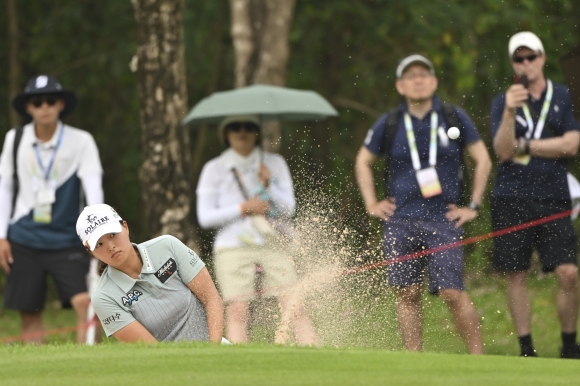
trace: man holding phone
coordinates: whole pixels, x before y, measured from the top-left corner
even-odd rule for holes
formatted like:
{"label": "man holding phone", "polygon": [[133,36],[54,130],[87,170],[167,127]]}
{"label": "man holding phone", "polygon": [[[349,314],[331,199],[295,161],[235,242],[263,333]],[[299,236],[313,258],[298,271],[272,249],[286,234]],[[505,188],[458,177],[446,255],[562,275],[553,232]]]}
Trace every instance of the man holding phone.
{"label": "man holding phone", "polygon": [[[571,203],[567,179],[567,160],[577,154],[580,141],[580,125],[574,118],[571,100],[567,87],[553,83],[543,75],[543,69],[546,59],[545,51],[541,40],[531,32],[520,32],[511,37],[509,44],[509,53],[512,66],[515,72],[514,82],[506,92],[495,97],[492,103],[492,129],[493,147],[500,161],[491,203],[493,229],[498,230],[570,210]],[[555,272],[559,283],[557,310],[561,325],[563,343],[561,358],[580,358],[580,346],[576,342],[576,327],[578,318],[579,286],[577,263],[577,237],[570,217],[565,217],[530,228],[501,236],[495,239],[494,250],[494,269],[507,274],[508,282],[507,289],[508,305],[519,339],[522,356],[537,356],[531,340],[530,301],[526,280],[533,249],[538,249],[543,272]]]}

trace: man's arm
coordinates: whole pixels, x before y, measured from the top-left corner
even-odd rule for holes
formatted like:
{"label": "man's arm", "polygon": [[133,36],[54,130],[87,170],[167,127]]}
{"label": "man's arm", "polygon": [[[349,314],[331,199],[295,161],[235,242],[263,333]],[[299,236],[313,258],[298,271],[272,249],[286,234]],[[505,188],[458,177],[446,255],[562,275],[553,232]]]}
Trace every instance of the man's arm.
{"label": "man's arm", "polygon": [[380,218],[386,221],[391,216],[392,216],[396,208],[393,197],[380,201],[377,200],[372,167],[377,158],[375,155],[363,146],[358,152],[355,164],[355,173],[357,182],[367,210],[370,215]]}
{"label": "man's arm", "polygon": [[529,146],[530,152],[529,154],[533,156],[545,158],[570,158],[577,155],[580,142],[580,132],[576,131],[568,131],[561,136],[552,138],[530,140]]}
{"label": "man's arm", "polygon": [[[468,145],[466,149],[469,155],[475,163],[471,201],[479,205],[481,205],[491,170],[492,164],[487,150],[482,139]],[[450,221],[456,221],[456,227],[460,227],[465,223],[471,221],[477,217],[478,212],[467,207],[458,207],[451,204],[449,210],[446,214],[446,218]]]}
{"label": "man's arm", "polygon": [[529,96],[528,90],[521,84],[514,84],[506,91],[505,100],[505,105],[501,122],[493,141],[493,146],[494,150],[501,162],[505,162],[511,160],[515,154],[517,143],[515,135],[515,121],[516,109],[524,104],[527,100]]}
{"label": "man's arm", "polygon": [[100,204],[104,203],[104,195],[102,187],[102,177],[101,173],[92,173],[81,178],[81,182],[83,189],[85,195],[86,205],[91,206],[91,205]]}
{"label": "man's arm", "polygon": [[492,166],[491,160],[487,150],[482,140],[480,140],[468,145],[466,149],[470,157],[475,163],[471,200],[479,205],[482,203],[484,194],[487,186]]}
{"label": "man's arm", "polygon": [[4,270],[6,274],[10,274],[10,266],[13,262],[13,259],[11,250],[11,246],[7,238],[8,226],[9,228],[10,215],[12,212],[13,184],[12,177],[8,178],[0,178],[0,267]]}

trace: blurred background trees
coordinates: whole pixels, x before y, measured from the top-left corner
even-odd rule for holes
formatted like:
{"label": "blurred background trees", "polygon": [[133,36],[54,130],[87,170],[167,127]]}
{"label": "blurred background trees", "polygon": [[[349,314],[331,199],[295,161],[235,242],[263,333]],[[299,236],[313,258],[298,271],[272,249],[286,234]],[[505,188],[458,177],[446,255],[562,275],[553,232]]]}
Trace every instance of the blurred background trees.
{"label": "blurred background trees", "polygon": [[[262,37],[260,50],[253,54],[252,70],[242,69],[235,59],[239,50],[231,23],[237,19],[231,9],[237,1],[259,7],[258,19],[251,19],[252,30],[263,28],[264,13],[271,0],[224,0],[202,1],[184,0],[183,17],[185,81],[187,109],[212,92],[255,82],[265,82],[318,91],[339,109],[339,118],[311,124],[284,124],[278,151],[288,159],[299,188],[305,175],[309,184],[336,196],[347,220],[360,229],[377,227],[363,212],[351,209],[361,207],[353,176],[353,161],[367,130],[378,115],[400,101],[394,87],[395,69],[399,59],[413,51],[432,57],[440,82],[439,93],[444,100],[461,105],[473,118],[489,147],[489,110],[492,97],[507,88],[512,79],[507,50],[508,37],[519,30],[532,30],[542,38],[547,52],[546,74],[556,82],[565,82],[558,60],[580,41],[580,9],[573,0],[483,0],[475,2],[464,0],[413,0],[402,2],[379,0],[290,0],[284,3],[285,21],[273,20],[280,30],[287,29],[288,53],[279,42],[268,48]],[[148,210],[154,203],[144,201],[139,175],[143,159],[153,157],[142,138],[149,118],[162,119],[163,111],[152,111],[150,118],[139,115],[146,97],[153,98],[151,89],[139,89],[142,74],[130,70],[130,63],[143,41],[131,1],[59,0],[39,2],[7,0],[5,11],[0,14],[0,80],[0,143],[14,122],[10,105],[11,95],[23,88],[28,78],[39,73],[50,73],[79,95],[79,107],[66,123],[91,131],[98,143],[105,172],[105,196],[108,203],[119,209],[132,226],[134,241],[140,241],[160,231],[159,225],[152,226],[146,217],[159,214]],[[213,126],[182,128],[185,139],[179,144],[190,147],[190,168],[190,207],[195,208],[194,191],[202,164],[222,151]],[[269,48],[281,65],[263,79],[258,70],[260,53]],[[194,210],[188,215],[203,254],[210,251],[209,232],[197,230]],[[480,233],[489,229],[487,217],[482,216],[466,230],[470,233]],[[484,258],[490,245],[483,243],[469,249],[471,255]],[[578,175],[578,165],[571,161],[571,170]]]}

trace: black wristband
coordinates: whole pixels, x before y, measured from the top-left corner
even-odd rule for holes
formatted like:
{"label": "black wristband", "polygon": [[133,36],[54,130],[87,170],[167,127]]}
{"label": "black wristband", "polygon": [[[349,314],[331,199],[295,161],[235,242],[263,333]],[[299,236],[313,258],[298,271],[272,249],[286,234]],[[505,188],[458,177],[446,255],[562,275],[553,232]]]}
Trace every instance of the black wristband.
{"label": "black wristband", "polygon": [[474,211],[478,211],[477,212],[480,210],[480,205],[472,201],[472,202],[469,203],[468,208]]}
{"label": "black wristband", "polygon": [[525,143],[524,154],[529,155],[530,153],[530,141],[529,139],[525,139]]}

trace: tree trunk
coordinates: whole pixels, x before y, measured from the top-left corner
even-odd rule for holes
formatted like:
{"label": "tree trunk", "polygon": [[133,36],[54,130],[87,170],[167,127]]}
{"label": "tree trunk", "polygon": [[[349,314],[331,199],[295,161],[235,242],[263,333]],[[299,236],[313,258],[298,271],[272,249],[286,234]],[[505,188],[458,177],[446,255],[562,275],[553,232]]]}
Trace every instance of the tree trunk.
{"label": "tree trunk", "polygon": [[142,187],[143,206],[148,237],[166,234],[174,235],[192,248],[197,249],[197,236],[189,219],[191,193],[189,166],[191,157],[188,131],[179,124],[186,112],[187,102],[183,42],[183,0],[132,0],[135,10],[138,44],[136,62],[131,64],[137,69],[139,98],[141,102],[140,117],[142,132],[142,151],[143,161],[139,176]]}
{"label": "tree trunk", "polygon": [[11,107],[12,100],[20,90],[20,69],[19,54],[20,50],[19,43],[20,38],[19,34],[18,17],[15,0],[7,0],[7,7],[8,29],[10,41],[9,64],[9,101],[10,123],[13,128],[20,124],[20,115]]}
{"label": "tree trunk", "polygon": [[[291,25],[295,0],[230,0],[231,18],[231,32],[234,46],[236,61],[235,71],[236,87],[241,87],[256,83],[284,86],[286,82],[286,71],[289,54],[288,36]],[[262,142],[265,150],[275,152],[279,150],[281,133],[279,123],[269,122],[263,125],[262,136]]]}

